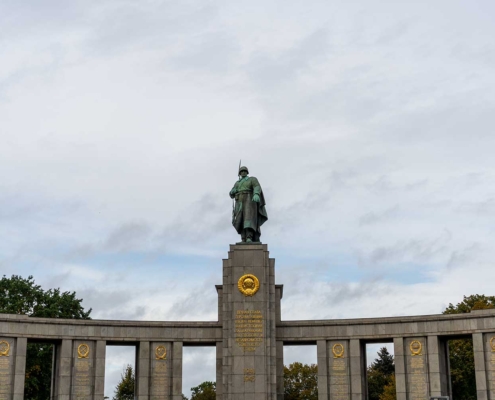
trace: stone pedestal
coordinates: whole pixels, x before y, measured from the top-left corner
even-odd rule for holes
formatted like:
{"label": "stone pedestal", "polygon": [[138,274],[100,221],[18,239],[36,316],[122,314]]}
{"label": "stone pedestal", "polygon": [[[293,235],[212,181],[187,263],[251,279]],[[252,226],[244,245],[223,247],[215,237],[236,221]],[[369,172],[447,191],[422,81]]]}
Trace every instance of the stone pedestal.
{"label": "stone pedestal", "polygon": [[223,400],[276,400],[277,389],[276,385],[277,367],[275,331],[276,315],[276,297],[274,277],[274,260],[269,258],[269,254],[266,245],[257,244],[255,245],[231,245],[228,259],[224,260],[223,267],[222,308],[223,347],[222,362],[223,375],[221,392]]}
{"label": "stone pedestal", "polygon": [[428,361],[427,356],[427,343],[426,339],[422,337],[405,339],[404,354],[406,376],[407,398],[409,400],[422,400],[429,397],[430,390],[429,387]]}
{"label": "stone pedestal", "polygon": [[25,338],[0,337],[0,400],[19,400],[23,399],[24,381],[24,372],[26,360],[26,348],[27,342]]}
{"label": "stone pedestal", "polygon": [[93,341],[73,341],[73,357],[72,372],[71,399],[84,400],[93,400],[94,396],[96,357],[96,343]]}
{"label": "stone pedestal", "polygon": [[[486,347],[484,337],[491,337],[495,335],[491,334],[485,335],[482,333],[477,333],[472,335],[474,355],[475,367],[475,371],[477,395],[477,400],[488,400],[488,391],[487,368],[488,362],[491,362],[491,358],[490,350],[486,351],[485,347],[489,348],[489,338]],[[485,357],[488,360],[485,363]],[[492,381],[493,379],[493,370],[492,372]],[[493,360],[495,363],[495,356]]]}
{"label": "stone pedestal", "polygon": [[[495,333],[488,333],[483,335],[483,345],[484,351],[486,380],[487,398],[491,400],[495,398]],[[477,388],[479,392],[482,392],[484,388],[482,384]],[[480,395],[479,399],[484,399],[484,397]],[[475,354],[475,363],[476,361],[476,352]]]}
{"label": "stone pedestal", "polygon": [[153,342],[151,348],[150,385],[150,394],[152,399],[159,400],[167,400],[171,399],[172,391],[172,343],[168,342]]}
{"label": "stone pedestal", "polygon": [[[350,400],[350,373],[349,350],[348,340],[339,340],[337,341],[327,341],[327,348],[328,372],[329,379],[328,380],[328,392],[331,400]],[[319,367],[321,363],[319,360]]]}

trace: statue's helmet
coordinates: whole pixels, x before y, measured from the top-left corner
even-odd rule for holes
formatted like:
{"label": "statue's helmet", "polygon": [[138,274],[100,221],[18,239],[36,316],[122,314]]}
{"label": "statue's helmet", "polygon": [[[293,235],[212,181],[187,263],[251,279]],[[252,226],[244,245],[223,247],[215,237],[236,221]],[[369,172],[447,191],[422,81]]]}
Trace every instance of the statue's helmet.
{"label": "statue's helmet", "polygon": [[242,172],[240,171],[245,171],[249,174],[248,168],[245,166],[241,166],[239,170],[239,174]]}

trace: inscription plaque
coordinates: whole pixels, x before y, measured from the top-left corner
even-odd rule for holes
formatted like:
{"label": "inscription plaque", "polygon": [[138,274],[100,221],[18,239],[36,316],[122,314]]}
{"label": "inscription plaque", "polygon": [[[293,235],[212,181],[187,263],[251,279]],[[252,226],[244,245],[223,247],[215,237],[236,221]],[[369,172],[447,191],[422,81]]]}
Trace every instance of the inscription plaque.
{"label": "inscription plaque", "polygon": [[330,398],[333,400],[350,400],[350,374],[349,361],[347,355],[347,342],[328,342],[328,348],[333,356],[328,358],[329,368],[329,386]]}
{"label": "inscription plaque", "polygon": [[151,400],[166,400],[170,398],[171,386],[171,369],[169,365],[169,360],[167,356],[170,349],[170,343],[159,344],[155,343],[153,349],[154,347],[155,358],[152,362],[151,379]]}
{"label": "inscription plaque", "polygon": [[90,371],[90,361],[88,360],[82,359],[75,362],[75,373],[74,384],[75,388],[74,392],[76,399],[85,400],[90,400],[91,395],[92,393]]}
{"label": "inscription plaque", "polygon": [[408,382],[408,400],[423,400],[428,398],[428,392],[427,369],[425,356],[422,351],[424,344],[419,340],[413,340],[409,342],[409,347],[411,354],[407,356]]}
{"label": "inscription plaque", "polygon": [[246,352],[252,352],[263,343],[263,316],[261,310],[237,310],[235,321],[235,342]]}
{"label": "inscription plaque", "polygon": [[73,373],[73,398],[77,400],[92,400],[93,396],[93,387],[94,373],[93,369],[94,363],[92,356],[90,358],[91,350],[93,344],[83,343],[79,343],[75,350]]}
{"label": "inscription plaque", "polygon": [[14,357],[10,357],[11,353],[12,346],[14,342],[5,338],[0,341],[0,400],[10,400],[13,388],[13,371]]}
{"label": "inscription plaque", "polygon": [[491,366],[491,391],[493,394],[494,389],[495,377],[495,354],[491,354],[490,364]]}
{"label": "inscription plaque", "polygon": [[0,400],[9,400],[9,396],[11,391],[11,372],[10,359],[0,358]]}

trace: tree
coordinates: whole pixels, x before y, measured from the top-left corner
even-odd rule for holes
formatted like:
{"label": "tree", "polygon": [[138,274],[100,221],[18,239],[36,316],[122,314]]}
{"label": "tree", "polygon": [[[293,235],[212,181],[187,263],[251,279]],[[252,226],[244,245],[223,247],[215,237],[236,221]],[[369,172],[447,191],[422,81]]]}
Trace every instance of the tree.
{"label": "tree", "polygon": [[317,374],[317,365],[313,364],[309,365],[296,362],[289,365],[289,367],[284,366],[284,400],[318,400]]}
{"label": "tree", "polygon": [[128,364],[123,370],[120,382],[118,383],[114,392],[115,394],[112,400],[134,400],[135,386],[135,375],[132,366]]}
{"label": "tree", "polygon": [[[31,317],[58,318],[90,319],[91,308],[87,313],[81,305],[82,300],[76,298],[76,292],[62,292],[58,289],[43,290],[40,285],[36,285],[32,275],[26,279],[13,274],[10,279],[4,275],[0,281],[0,313],[17,314],[27,315]],[[27,400],[44,400],[50,397],[53,345],[49,343],[28,343],[27,350],[25,392],[23,397]]]}
{"label": "tree", "polygon": [[377,354],[378,356],[371,365],[367,368],[368,396],[369,400],[381,400],[380,397],[384,393],[385,387],[391,384],[392,378],[394,381],[393,385],[395,386],[395,380],[394,371],[395,373],[394,357],[388,351],[386,347],[382,347]]}
{"label": "tree", "polygon": [[216,382],[206,381],[195,387],[191,388],[192,395],[190,400],[216,400]]}
{"label": "tree", "polygon": [[[472,339],[457,339],[448,341],[449,349],[449,356],[452,391],[452,397],[455,399],[470,400],[476,400],[476,386],[475,377],[474,354]],[[451,302],[443,313],[446,314],[453,314],[468,313],[473,310],[488,309],[495,308],[495,296],[476,295],[464,296],[463,301],[454,306]]]}
{"label": "tree", "polygon": [[391,374],[389,377],[388,382],[384,387],[383,389],[383,393],[379,395],[379,400],[396,400],[396,387],[395,374]]}

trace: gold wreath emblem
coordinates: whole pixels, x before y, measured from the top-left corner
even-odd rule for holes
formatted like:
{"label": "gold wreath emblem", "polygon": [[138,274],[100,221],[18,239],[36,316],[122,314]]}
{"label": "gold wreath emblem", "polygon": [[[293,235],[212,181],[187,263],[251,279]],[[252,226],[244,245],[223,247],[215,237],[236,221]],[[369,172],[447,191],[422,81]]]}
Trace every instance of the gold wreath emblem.
{"label": "gold wreath emblem", "polygon": [[344,347],[342,344],[338,343],[336,344],[334,344],[332,348],[332,353],[334,354],[334,358],[343,358],[344,354]]}
{"label": "gold wreath emblem", "polygon": [[413,340],[410,344],[410,348],[411,354],[415,356],[418,355],[422,355],[422,343],[417,340]]}
{"label": "gold wreath emblem", "polygon": [[259,281],[257,277],[251,274],[246,274],[241,277],[238,281],[238,288],[240,292],[246,296],[254,296],[259,289],[260,283],[259,285]]}
{"label": "gold wreath emblem", "polygon": [[9,355],[10,348],[10,344],[6,341],[0,341],[0,356],[4,356],[8,357]]}
{"label": "gold wreath emblem", "polygon": [[489,342],[490,344],[490,345],[492,352],[495,352],[495,336],[492,336]]}
{"label": "gold wreath emblem", "polygon": [[88,358],[90,351],[90,349],[88,345],[83,343],[84,344],[80,344],[77,349],[78,357],[79,358]]}
{"label": "gold wreath emblem", "polygon": [[166,346],[160,345],[156,347],[155,352],[155,356],[157,360],[164,360],[166,359],[167,351],[165,347]]}

